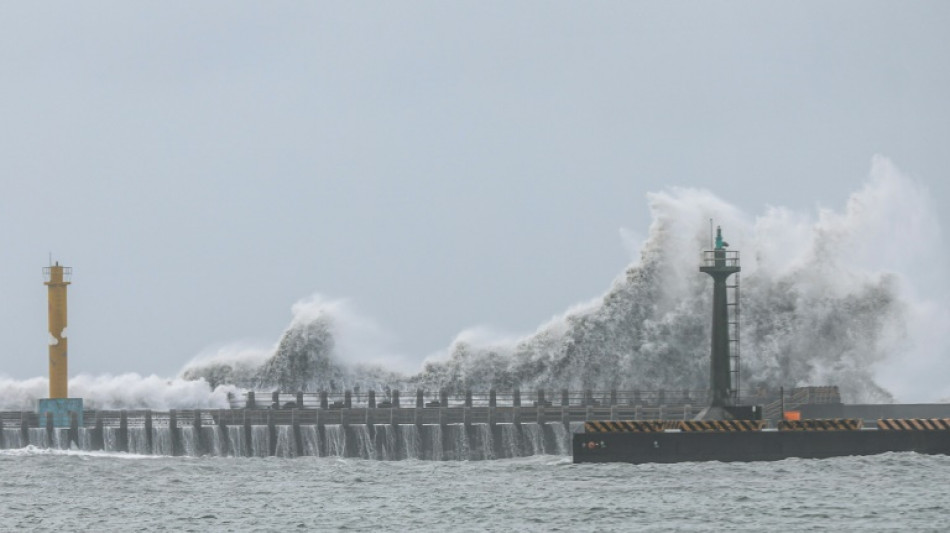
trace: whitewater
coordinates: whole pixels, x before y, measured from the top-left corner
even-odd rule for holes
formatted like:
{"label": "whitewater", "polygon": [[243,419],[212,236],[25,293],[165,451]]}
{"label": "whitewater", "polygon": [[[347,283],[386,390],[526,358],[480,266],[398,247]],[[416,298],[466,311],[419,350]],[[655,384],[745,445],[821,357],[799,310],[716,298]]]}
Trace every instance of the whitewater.
{"label": "whitewater", "polygon": [[[866,184],[848,198],[842,210],[819,208],[810,213],[772,205],[754,216],[702,189],[674,188],[647,195],[652,219],[646,240],[634,244],[639,255],[601,296],[575,306],[539,326],[535,332],[512,339],[493,340],[476,327],[459,333],[453,343],[413,372],[399,371],[395,363],[407,360],[367,340],[377,334],[373,321],[361,316],[350,301],[313,295],[294,304],[290,324],[273,347],[226,346],[194,358],[172,379],[149,376],[76,376],[69,381],[72,394],[86,399],[87,409],[228,407],[227,395],[244,389],[306,391],[446,389],[450,392],[544,388],[550,390],[693,390],[707,388],[711,294],[708,277],[697,272],[701,251],[709,247],[709,219],[721,226],[732,248],[741,252],[741,389],[837,385],[846,403],[941,401],[950,396],[950,385],[942,378],[950,368],[950,318],[944,274],[947,264],[938,217],[927,190],[883,157],[874,157]],[[16,380],[0,378],[0,409],[30,409],[47,391],[46,379]]]}

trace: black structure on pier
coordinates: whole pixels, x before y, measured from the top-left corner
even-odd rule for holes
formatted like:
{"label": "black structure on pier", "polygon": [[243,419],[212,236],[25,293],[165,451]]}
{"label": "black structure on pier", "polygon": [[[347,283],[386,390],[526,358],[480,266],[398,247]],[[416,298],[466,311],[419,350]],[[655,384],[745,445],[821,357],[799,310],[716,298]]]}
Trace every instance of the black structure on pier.
{"label": "black structure on pier", "polygon": [[727,251],[728,244],[722,238],[721,228],[717,227],[715,249],[711,251],[705,251],[703,255],[703,263],[699,270],[710,275],[714,280],[712,322],[710,386],[712,394],[711,407],[722,408],[733,404],[733,386],[731,377],[730,336],[729,304],[727,290],[727,278],[740,271],[738,251]]}

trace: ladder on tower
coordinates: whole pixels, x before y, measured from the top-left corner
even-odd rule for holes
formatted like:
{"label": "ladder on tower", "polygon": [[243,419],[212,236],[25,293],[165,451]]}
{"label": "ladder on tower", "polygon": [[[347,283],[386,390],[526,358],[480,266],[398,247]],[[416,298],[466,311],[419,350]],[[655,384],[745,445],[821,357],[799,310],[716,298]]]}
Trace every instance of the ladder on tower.
{"label": "ladder on tower", "polygon": [[733,401],[733,405],[739,405],[740,401],[740,276],[738,272],[733,276],[734,283],[727,285],[728,324],[729,336],[730,358],[730,379],[732,386],[731,392]]}

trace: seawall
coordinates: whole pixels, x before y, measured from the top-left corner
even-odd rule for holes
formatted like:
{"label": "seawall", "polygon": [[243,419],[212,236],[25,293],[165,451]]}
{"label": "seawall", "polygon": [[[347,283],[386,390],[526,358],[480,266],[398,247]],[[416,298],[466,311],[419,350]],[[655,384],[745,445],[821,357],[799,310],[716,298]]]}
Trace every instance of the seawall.
{"label": "seawall", "polygon": [[0,448],[21,448],[26,446],[178,456],[283,457],[330,456],[385,460],[417,459],[428,460],[484,460],[544,454],[569,455],[571,451],[571,432],[581,429],[583,421],[591,419],[690,419],[702,409],[698,406],[681,405],[652,407],[536,407],[268,409],[175,410],[162,412],[147,410],[106,411],[85,411],[82,426],[76,418],[68,428],[55,427],[32,412],[0,412]]}

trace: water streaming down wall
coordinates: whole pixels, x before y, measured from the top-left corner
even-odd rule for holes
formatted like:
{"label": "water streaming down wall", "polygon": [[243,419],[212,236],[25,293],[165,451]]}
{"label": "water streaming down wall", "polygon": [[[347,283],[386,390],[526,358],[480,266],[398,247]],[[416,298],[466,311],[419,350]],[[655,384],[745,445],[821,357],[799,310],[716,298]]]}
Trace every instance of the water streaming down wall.
{"label": "water streaming down wall", "polygon": [[[29,445],[42,448],[96,450],[134,454],[236,457],[333,457],[391,461],[408,459],[440,461],[451,460],[486,460],[535,455],[570,454],[570,430],[560,422],[541,424],[534,423],[514,424],[400,424],[350,425],[330,424],[319,426],[310,424],[269,426],[265,424],[194,427],[189,425],[177,428],[175,438],[169,426],[151,428],[151,442],[144,424],[130,424],[124,433],[117,427],[103,427],[99,438],[94,428],[78,428],[77,443],[71,443],[68,428],[55,428],[50,439],[46,428],[28,428]],[[25,446],[20,428],[3,428],[3,443],[8,450]],[[574,423],[571,428],[578,430],[582,425]]]}
{"label": "water streaming down wall", "polygon": [[37,447],[48,448],[49,446],[47,430],[44,428],[29,428],[28,432],[29,444]]}
{"label": "water streaming down wall", "polygon": [[289,458],[296,457],[298,454],[292,426],[276,426],[276,435],[275,456]]}
{"label": "water streaming down wall", "polygon": [[270,443],[268,426],[264,425],[250,425],[251,435],[251,456],[258,457],[266,457],[270,455]]}
{"label": "water streaming down wall", "polygon": [[227,447],[228,451],[227,455],[234,457],[243,457],[247,456],[248,452],[246,449],[246,440],[244,437],[244,428],[241,426],[227,426]]}
{"label": "water streaming down wall", "polygon": [[18,428],[15,429],[5,428],[3,430],[3,442],[5,447],[9,449],[15,449],[24,447],[22,439],[22,431]]}

